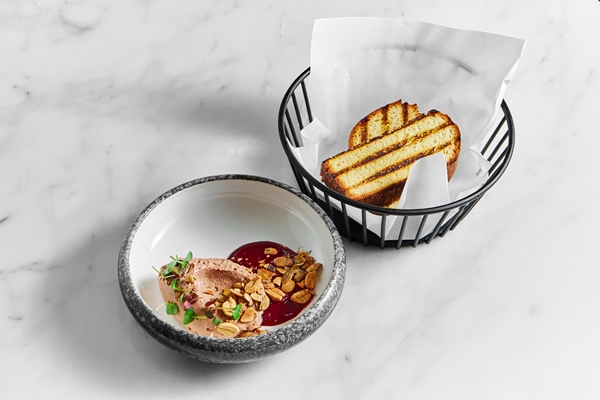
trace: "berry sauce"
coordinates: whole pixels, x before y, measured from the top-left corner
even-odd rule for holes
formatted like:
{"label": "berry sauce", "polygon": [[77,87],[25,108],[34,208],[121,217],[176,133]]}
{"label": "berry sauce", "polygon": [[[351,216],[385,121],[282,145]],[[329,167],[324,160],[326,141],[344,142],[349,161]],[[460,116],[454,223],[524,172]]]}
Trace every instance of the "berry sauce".
{"label": "berry sauce", "polygon": [[[292,257],[298,254],[289,248],[278,243],[267,241],[259,241],[243,245],[230,254],[229,259],[251,270],[256,273],[262,265],[266,264],[271,260],[277,257],[288,255]],[[263,313],[263,326],[275,326],[286,322],[296,317],[311,302],[309,301],[303,304],[297,304],[289,299],[292,294],[300,289],[296,288],[281,301],[271,301],[269,306]],[[265,248],[273,248],[277,249],[277,254],[265,254]]]}

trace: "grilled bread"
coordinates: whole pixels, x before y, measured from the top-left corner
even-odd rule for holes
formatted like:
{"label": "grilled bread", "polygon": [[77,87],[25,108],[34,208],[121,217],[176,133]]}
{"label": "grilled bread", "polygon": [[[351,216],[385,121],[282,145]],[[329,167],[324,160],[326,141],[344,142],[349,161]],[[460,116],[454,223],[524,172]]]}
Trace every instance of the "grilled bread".
{"label": "grilled bread", "polygon": [[461,145],[459,128],[447,115],[433,109],[428,114],[419,116],[400,129],[374,138],[323,161],[321,167],[321,178],[327,186],[352,199],[383,207],[393,207],[397,204],[413,164],[419,159],[438,152],[443,152],[447,163],[448,180],[451,178],[456,168]]}
{"label": "grilled bread", "polygon": [[400,100],[391,103],[372,112],[356,124],[350,134],[348,142],[348,148],[353,148],[374,138],[397,130],[405,126],[417,117],[421,115],[416,104],[410,104]]}

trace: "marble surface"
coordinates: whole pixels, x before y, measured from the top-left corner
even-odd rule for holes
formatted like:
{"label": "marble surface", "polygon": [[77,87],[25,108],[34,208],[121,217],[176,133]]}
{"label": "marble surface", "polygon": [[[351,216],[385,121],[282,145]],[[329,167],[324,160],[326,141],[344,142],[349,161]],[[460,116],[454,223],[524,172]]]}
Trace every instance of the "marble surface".
{"label": "marble surface", "polygon": [[[596,155],[600,140],[592,116],[597,112],[598,74],[600,39],[600,2],[594,0],[420,1],[319,2],[235,1],[124,2],[61,0],[10,0],[0,3],[0,329],[0,397],[4,399],[41,398],[144,399],[184,396],[205,398],[237,392],[245,398],[418,399],[592,399],[600,398],[600,263],[598,252],[600,214],[595,211],[600,170]],[[247,365],[209,365],[187,359],[153,341],[136,323],[124,305],[117,282],[116,263],[123,236],[136,215],[159,194],[183,182],[212,174],[249,173],[296,185],[277,138],[276,116],[281,97],[292,80],[309,65],[310,38],[314,19],[340,16],[394,16],[527,39],[525,53],[506,94],[517,128],[516,152],[506,173],[454,232],[419,248],[384,251],[346,242],[349,269],[343,295],[331,318],[306,342],[275,358]]]}

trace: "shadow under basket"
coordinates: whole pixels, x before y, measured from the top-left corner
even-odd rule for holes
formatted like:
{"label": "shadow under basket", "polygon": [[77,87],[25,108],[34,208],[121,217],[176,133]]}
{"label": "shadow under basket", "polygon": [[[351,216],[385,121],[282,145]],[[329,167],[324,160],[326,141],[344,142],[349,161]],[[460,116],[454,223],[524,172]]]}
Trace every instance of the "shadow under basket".
{"label": "shadow under basket", "polygon": [[469,195],[447,204],[435,207],[416,209],[390,209],[367,204],[350,199],[331,189],[307,171],[294,155],[292,147],[302,147],[301,132],[313,119],[306,82],[310,74],[309,67],[293,82],[285,94],[279,110],[278,127],[281,142],[301,191],[319,204],[328,214],[335,224],[340,233],[352,242],[359,242],[366,246],[379,246],[380,248],[416,246],[423,243],[427,244],[437,237],[442,237],[458,226],[483,196],[497,181],[507,168],[514,150],[514,126],[510,111],[505,101],[501,103],[502,114],[495,128],[490,132],[481,151],[482,156],[491,164],[488,174],[488,178],[480,188]]}

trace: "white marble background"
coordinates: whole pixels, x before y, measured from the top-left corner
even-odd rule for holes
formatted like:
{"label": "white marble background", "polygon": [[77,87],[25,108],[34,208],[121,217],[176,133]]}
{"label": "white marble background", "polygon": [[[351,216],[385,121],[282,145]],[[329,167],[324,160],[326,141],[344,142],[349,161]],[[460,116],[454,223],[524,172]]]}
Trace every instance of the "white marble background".
{"label": "white marble background", "polygon": [[[598,191],[600,138],[596,121],[600,88],[600,2],[596,0],[418,1],[395,0],[349,1],[137,1],[4,0],[0,5],[0,399],[58,398],[133,399],[218,396],[271,399],[329,398],[334,399],[600,399],[600,279]],[[133,321],[122,300],[116,277],[117,254],[125,231],[137,213],[159,194],[183,182],[206,175],[244,172],[296,185],[277,138],[276,114],[282,95],[292,79],[309,65],[310,37],[314,18],[363,15],[400,17],[528,39],[525,53],[507,94],[517,130],[516,153],[506,174],[453,233],[417,249],[382,251],[348,243],[348,282],[337,309],[322,329],[299,346],[275,358],[249,365],[215,366],[186,359],[156,343]]]}

